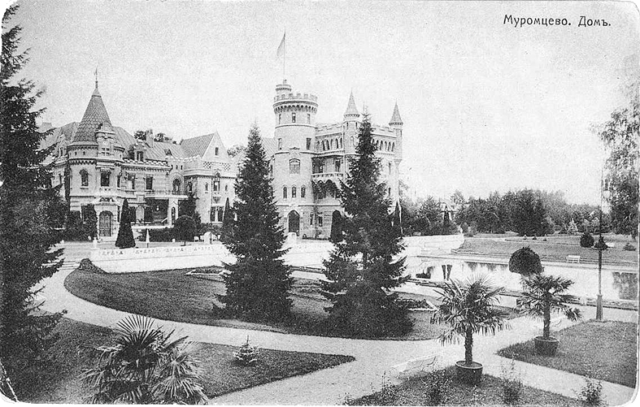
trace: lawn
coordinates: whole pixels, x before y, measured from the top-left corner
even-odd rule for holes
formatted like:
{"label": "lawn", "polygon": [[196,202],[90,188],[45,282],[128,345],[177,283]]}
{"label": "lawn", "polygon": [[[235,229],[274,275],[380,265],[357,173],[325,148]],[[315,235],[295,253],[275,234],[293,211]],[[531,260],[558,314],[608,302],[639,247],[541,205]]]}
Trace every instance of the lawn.
{"label": "lawn", "polygon": [[[396,386],[383,385],[383,390],[354,400],[347,400],[347,405],[408,405],[412,406],[431,405],[427,393],[434,374],[441,373],[437,372],[421,378],[414,378]],[[483,375],[481,384],[476,387],[461,383],[454,379],[450,382],[445,394],[446,398],[443,405],[461,405],[465,406],[476,405],[505,405],[502,398],[502,379],[487,375]],[[526,386],[523,386],[520,405],[528,405],[579,406],[583,405],[580,401],[557,394]],[[454,367],[450,367],[443,370],[450,376],[455,375]]]}
{"label": "lawn", "polygon": [[[194,342],[191,346],[191,352],[198,361],[203,373],[202,380],[207,395],[212,397],[265,383],[330,367],[354,360],[352,356],[330,355],[260,349],[259,362],[255,367],[240,367],[233,362],[233,353],[239,347]],[[91,393],[91,389],[83,384],[80,378],[82,370],[93,366],[96,360],[91,349],[97,346],[111,344],[115,336],[110,329],[83,323],[64,318],[55,329],[62,336],[51,350],[53,360],[46,368],[37,370],[38,378],[27,385],[28,391],[18,395],[19,401],[43,404],[74,404],[86,402]],[[15,383],[20,378],[13,378]],[[33,374],[37,372],[24,372]]]}
{"label": "lawn", "polygon": [[[566,262],[566,255],[580,255],[582,263],[598,263],[598,250],[591,248],[582,248],[579,243],[580,236],[556,235],[543,238],[536,239],[519,237],[509,237],[504,241],[487,238],[466,238],[459,250],[459,254],[469,254],[509,259],[513,252],[527,245],[538,254],[543,261]],[[638,243],[627,237],[619,235],[605,235],[605,242],[615,242],[615,246],[603,252],[603,264],[608,265],[637,266],[637,251],[626,251],[622,249],[627,241],[638,248]]]}
{"label": "lawn", "polygon": [[[159,319],[207,325],[271,331],[277,332],[326,336],[340,336],[328,328],[325,323],[328,313],[323,309],[331,304],[319,294],[317,282],[312,280],[296,279],[292,296],[293,302],[292,319],[286,323],[268,325],[223,318],[214,309],[213,300],[216,294],[225,294],[225,286],[216,275],[195,277],[187,275],[185,270],[122,274],[98,274],[77,270],[69,275],[65,281],[65,287],[73,294],[93,303],[124,311],[148,316]],[[430,324],[430,312],[412,312],[411,316],[414,320],[414,329],[405,336],[382,339],[413,340],[420,340],[436,338],[447,329],[446,325]],[[406,294],[402,296],[414,299],[426,298],[437,304],[436,298]]]}
{"label": "lawn", "polygon": [[637,324],[611,321],[600,322],[592,320],[587,322],[575,325],[551,334],[560,341],[557,355],[553,357],[539,356],[535,354],[533,340],[513,345],[498,351],[499,355],[506,357],[573,373],[634,388],[636,384],[637,348],[636,336],[637,332]]}

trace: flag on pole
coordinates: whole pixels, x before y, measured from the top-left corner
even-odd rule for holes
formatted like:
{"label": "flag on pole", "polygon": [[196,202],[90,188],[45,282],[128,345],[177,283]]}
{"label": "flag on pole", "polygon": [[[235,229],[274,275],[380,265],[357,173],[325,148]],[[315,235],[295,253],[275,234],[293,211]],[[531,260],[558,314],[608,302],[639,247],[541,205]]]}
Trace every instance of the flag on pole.
{"label": "flag on pole", "polygon": [[282,39],[280,44],[277,50],[277,58],[283,57],[285,53],[285,49],[286,45],[285,43],[286,37],[286,32],[285,32]]}

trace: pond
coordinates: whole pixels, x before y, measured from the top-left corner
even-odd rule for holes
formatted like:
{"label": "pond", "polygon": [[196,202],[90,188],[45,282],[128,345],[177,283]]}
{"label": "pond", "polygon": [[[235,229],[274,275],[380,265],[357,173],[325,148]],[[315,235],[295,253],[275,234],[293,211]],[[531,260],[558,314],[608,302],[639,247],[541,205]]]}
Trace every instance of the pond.
{"label": "pond", "polygon": [[[426,259],[420,265],[408,270],[414,277],[423,277],[433,281],[442,281],[447,278],[454,279],[462,279],[474,272],[490,274],[495,285],[501,285],[510,290],[521,290],[520,275],[510,272],[507,265],[498,263],[465,261],[460,260]],[[595,298],[598,290],[598,272],[596,268],[565,267],[558,265],[548,265],[544,267],[545,273],[570,279],[574,281],[568,293],[580,297]],[[638,273],[626,271],[616,271],[609,269],[602,269],[602,290],[603,298],[609,300],[638,300]]]}

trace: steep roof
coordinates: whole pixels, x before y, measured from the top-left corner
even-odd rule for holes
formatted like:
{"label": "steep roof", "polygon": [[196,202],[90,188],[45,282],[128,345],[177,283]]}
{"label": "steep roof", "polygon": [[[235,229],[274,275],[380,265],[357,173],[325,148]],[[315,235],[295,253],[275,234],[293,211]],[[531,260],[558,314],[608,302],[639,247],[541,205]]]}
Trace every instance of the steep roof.
{"label": "steep roof", "polygon": [[401,125],[404,123],[403,122],[400,115],[398,106],[396,102],[391,120],[390,119],[389,125]]}
{"label": "steep roof", "polygon": [[202,157],[206,151],[213,138],[213,134],[210,134],[201,136],[187,139],[183,139],[180,143],[186,157],[200,156]]}
{"label": "steep roof", "polygon": [[353,92],[351,92],[347,108],[345,112],[344,117],[346,120],[348,117],[355,118],[359,118],[360,116],[356,106],[353,94]]}
{"label": "steep roof", "polygon": [[111,128],[111,122],[96,84],[96,87],[92,95],[86,110],[82,119],[73,138],[73,143],[96,143],[95,134],[96,130],[104,123],[107,123]]}

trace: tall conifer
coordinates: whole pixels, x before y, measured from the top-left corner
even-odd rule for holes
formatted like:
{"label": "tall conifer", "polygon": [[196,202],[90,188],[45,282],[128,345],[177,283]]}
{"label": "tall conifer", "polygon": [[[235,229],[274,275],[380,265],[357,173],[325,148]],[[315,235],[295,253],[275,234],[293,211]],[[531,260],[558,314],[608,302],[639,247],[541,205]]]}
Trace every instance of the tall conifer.
{"label": "tall conifer", "polygon": [[121,212],[119,229],[115,245],[117,247],[122,249],[135,247],[136,245],[131,226],[131,221],[130,214],[131,212],[129,208],[128,200],[125,198]]}
{"label": "tall conifer", "polygon": [[405,266],[403,258],[394,261],[392,257],[402,252],[400,225],[392,223],[392,216],[389,212],[391,201],[386,195],[387,186],[379,181],[380,163],[375,154],[376,148],[371,133],[369,118],[365,116],[360,131],[355,158],[350,159],[349,172],[346,182],[341,182],[339,197],[346,214],[342,222],[342,240],[333,242],[334,246],[329,259],[324,262],[324,273],[329,281],[323,283],[323,293],[333,304],[328,308],[330,325],[357,336],[374,336],[402,334],[410,330],[412,324],[408,317],[406,308],[397,303],[397,295],[389,291],[407,281],[402,275]]}
{"label": "tall conifer", "polygon": [[221,241],[225,242],[232,233],[233,229],[234,217],[232,209],[230,203],[229,198],[227,198],[225,204],[221,232],[221,238],[220,236]]}
{"label": "tall conifer", "polygon": [[223,243],[237,259],[236,263],[227,265],[231,272],[225,278],[227,292],[223,300],[228,310],[235,315],[250,319],[283,320],[289,316],[292,300],[288,298],[293,280],[290,276],[291,272],[282,259],[286,251],[282,249],[285,237],[276,208],[274,195],[269,174],[269,165],[262,145],[258,127],[254,124],[250,131],[246,155],[236,181],[235,188],[237,200],[234,204],[234,209],[237,219],[233,224],[232,233],[228,235]]}
{"label": "tall conifer", "polygon": [[59,200],[60,187],[51,188],[51,167],[44,164],[51,151],[40,149],[40,144],[46,135],[37,131],[36,120],[44,110],[34,110],[34,105],[42,92],[35,90],[35,85],[31,81],[15,78],[28,60],[26,52],[18,53],[20,26],[6,27],[9,20],[18,8],[13,6],[8,8],[3,17],[2,50],[0,74],[0,137],[0,254],[1,299],[0,320],[0,357],[18,390],[28,391],[29,386],[36,381],[40,371],[39,364],[46,359],[46,351],[57,338],[51,333],[62,314],[43,314],[38,312],[42,303],[35,298],[40,289],[36,288],[41,281],[57,272],[61,264],[62,249],[52,250],[60,238],[47,214],[52,206]]}

